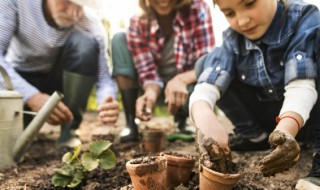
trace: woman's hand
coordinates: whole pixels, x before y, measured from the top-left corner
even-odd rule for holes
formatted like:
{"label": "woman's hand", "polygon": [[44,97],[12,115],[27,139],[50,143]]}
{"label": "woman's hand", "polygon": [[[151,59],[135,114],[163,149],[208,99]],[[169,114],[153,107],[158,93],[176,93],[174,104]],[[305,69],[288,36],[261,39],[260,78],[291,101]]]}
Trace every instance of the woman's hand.
{"label": "woman's hand", "polygon": [[187,84],[179,77],[176,76],[167,83],[165,90],[165,102],[168,106],[168,109],[169,113],[175,115],[179,108],[184,106],[187,100],[188,96]]}
{"label": "woman's hand", "polygon": [[143,121],[149,121],[152,117],[152,111],[155,106],[158,95],[159,96],[161,88],[157,85],[153,84],[148,84],[145,88],[145,90],[144,94],[137,99],[136,104],[136,117]]}
{"label": "woman's hand", "polygon": [[[73,115],[69,108],[61,101],[59,101],[55,108],[52,111],[47,120],[48,123],[52,125],[59,125],[65,122],[69,122],[73,120]],[[34,112],[39,112],[39,111],[44,105],[48,100],[51,97],[47,94],[43,93],[38,93],[31,97],[27,102],[27,106]]]}
{"label": "woman's hand", "polygon": [[98,108],[99,114],[99,116],[103,124],[112,125],[114,125],[114,127],[116,122],[117,122],[119,111],[119,105],[117,101],[111,97],[109,95],[104,101]]}

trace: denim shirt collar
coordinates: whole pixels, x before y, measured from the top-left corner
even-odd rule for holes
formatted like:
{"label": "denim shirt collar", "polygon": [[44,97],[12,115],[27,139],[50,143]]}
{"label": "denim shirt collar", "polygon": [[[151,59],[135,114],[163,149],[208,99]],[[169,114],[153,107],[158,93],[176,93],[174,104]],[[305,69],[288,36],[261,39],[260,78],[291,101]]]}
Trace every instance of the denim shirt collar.
{"label": "denim shirt collar", "polygon": [[[285,5],[281,2],[283,1],[278,1],[276,13],[271,24],[270,25],[268,29],[262,38],[261,41],[262,42],[269,45],[280,43],[282,29],[281,26],[284,26],[285,19],[284,15],[285,11]],[[280,30],[279,28],[280,25]]]}

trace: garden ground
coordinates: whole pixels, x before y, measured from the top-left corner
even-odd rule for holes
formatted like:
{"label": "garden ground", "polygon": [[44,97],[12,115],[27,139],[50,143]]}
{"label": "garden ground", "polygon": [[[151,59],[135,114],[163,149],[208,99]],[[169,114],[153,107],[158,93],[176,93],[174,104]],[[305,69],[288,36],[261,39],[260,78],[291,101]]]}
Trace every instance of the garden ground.
{"label": "garden ground", "polygon": [[[45,125],[41,130],[39,136],[33,143],[25,155],[23,161],[16,166],[0,171],[0,190],[40,190],[63,189],[61,188],[55,188],[51,183],[51,178],[55,170],[62,165],[61,158],[64,152],[55,151],[54,143],[59,133],[59,127]],[[88,150],[88,143],[94,140],[103,139],[107,138],[111,134],[115,136],[112,148],[117,157],[117,164],[115,168],[105,171],[101,170],[97,170],[91,173],[78,189],[85,190],[95,190],[130,189],[130,178],[125,168],[126,162],[131,159],[149,155],[144,152],[140,143],[130,144],[119,144],[117,135],[124,124],[125,120],[122,112],[120,115],[117,128],[101,125],[95,112],[89,112],[85,114],[84,120],[80,128],[81,134],[81,138],[83,141],[83,150]],[[287,190],[294,189],[295,184],[298,179],[306,175],[311,166],[312,156],[312,150],[309,148],[303,148],[299,162],[288,171],[276,175],[271,177],[263,177],[261,173],[257,170],[257,164],[261,157],[268,152],[233,153],[233,158],[240,168],[242,176],[240,181],[233,189],[255,190],[259,189],[274,190]],[[163,151],[173,151],[198,156],[194,144],[189,142],[176,141],[174,142],[167,142]],[[166,134],[170,134],[174,129],[172,117],[164,116],[166,117],[158,117],[147,123],[142,124],[146,126],[165,129]],[[197,169],[198,165],[196,164],[188,186],[180,189],[198,189],[199,179],[199,175]],[[220,116],[221,121],[232,131],[232,126],[228,120],[226,120],[224,116]]]}

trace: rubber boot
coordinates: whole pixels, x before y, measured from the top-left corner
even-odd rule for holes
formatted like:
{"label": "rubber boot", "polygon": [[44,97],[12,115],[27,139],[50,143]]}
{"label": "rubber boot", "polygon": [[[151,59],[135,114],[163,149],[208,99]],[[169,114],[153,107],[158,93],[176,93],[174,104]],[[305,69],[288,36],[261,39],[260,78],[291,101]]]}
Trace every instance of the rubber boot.
{"label": "rubber boot", "polygon": [[126,123],[127,127],[123,129],[120,133],[120,142],[124,143],[127,142],[132,142],[139,141],[139,133],[137,124],[135,122],[135,106],[138,94],[138,88],[131,88],[133,89],[124,90],[120,90],[124,110],[126,119]]}
{"label": "rubber boot", "polygon": [[174,117],[174,121],[176,128],[176,132],[173,133],[167,136],[167,141],[172,142],[176,141],[177,140],[181,140],[187,142],[193,142],[194,140],[194,132],[191,131],[186,129],[186,121],[188,116],[188,112],[182,109],[180,109],[176,114]]}
{"label": "rubber boot", "polygon": [[177,132],[180,133],[189,135],[193,134],[193,132],[186,129],[186,122],[188,115],[189,114],[185,111],[181,109],[180,109],[176,115],[174,117],[174,121],[177,128]]}
{"label": "rubber boot", "polygon": [[64,97],[63,101],[68,108],[70,109],[73,114],[74,118],[72,122],[61,124],[61,131],[60,136],[56,143],[56,148],[60,149],[61,148],[73,148],[81,144],[81,141],[79,137],[78,129],[82,120],[83,114],[86,108],[89,95],[90,95],[92,88],[97,78],[94,77],[82,75],[75,73],[64,71],[63,76],[63,85]]}

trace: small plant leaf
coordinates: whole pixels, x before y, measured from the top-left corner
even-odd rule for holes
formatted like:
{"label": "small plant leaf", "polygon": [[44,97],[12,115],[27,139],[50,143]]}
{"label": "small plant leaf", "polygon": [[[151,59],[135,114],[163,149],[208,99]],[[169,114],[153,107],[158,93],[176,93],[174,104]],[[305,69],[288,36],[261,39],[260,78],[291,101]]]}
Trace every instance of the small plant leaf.
{"label": "small plant leaf", "polygon": [[83,146],[79,145],[74,148],[74,153],[72,159],[73,160],[77,158],[78,158],[79,155],[81,151],[82,147]]}
{"label": "small plant leaf", "polygon": [[112,143],[108,141],[95,141],[97,142],[93,142],[89,144],[89,150],[93,156],[98,157],[106,150],[112,145]]}
{"label": "small plant leaf", "polygon": [[75,173],[75,174],[71,182],[67,185],[69,188],[73,188],[77,186],[81,183],[84,178],[85,177],[83,173],[79,171],[80,172]]}
{"label": "small plant leaf", "polygon": [[62,167],[57,170],[56,173],[57,173],[64,176],[72,177],[74,175],[75,171],[74,172],[74,167],[67,165],[66,165]]}
{"label": "small plant leaf", "polygon": [[73,164],[73,166],[75,169],[75,170],[79,171],[77,170],[84,172],[82,171],[86,171],[84,167],[81,163],[77,162]]}
{"label": "small plant leaf", "polygon": [[56,187],[65,187],[72,181],[72,177],[67,176],[56,173],[56,174],[53,175],[52,180],[52,184]]}
{"label": "small plant leaf", "polygon": [[113,151],[109,150],[105,151],[99,158],[100,159],[99,162],[99,167],[100,167],[106,170],[110,169],[114,167],[115,167],[116,163],[116,156]]}
{"label": "small plant leaf", "polygon": [[89,144],[89,152],[82,153],[81,159],[78,158],[81,152],[81,146],[76,146],[73,153],[69,152],[63,155],[62,161],[66,164],[58,169],[52,178],[52,182],[55,187],[64,187],[73,188],[78,186],[85,178],[89,171],[91,171],[95,169],[99,166],[104,169],[108,169],[113,168],[116,164],[116,157],[113,151],[108,149],[113,144],[108,141],[100,141],[94,142]]}
{"label": "small plant leaf", "polygon": [[67,152],[66,155],[65,153],[62,159],[63,162],[69,164],[71,164],[76,158],[77,160],[79,153],[80,155],[81,149],[81,145],[78,146],[74,148],[74,153],[72,154],[71,152]]}
{"label": "small plant leaf", "polygon": [[95,158],[92,154],[86,152],[86,153],[83,154],[81,158],[81,163],[86,170],[91,171],[97,168],[99,164],[99,159]]}
{"label": "small plant leaf", "polygon": [[72,161],[73,154],[70,152],[68,152],[64,154],[62,158],[62,161],[65,163],[70,164]]}

